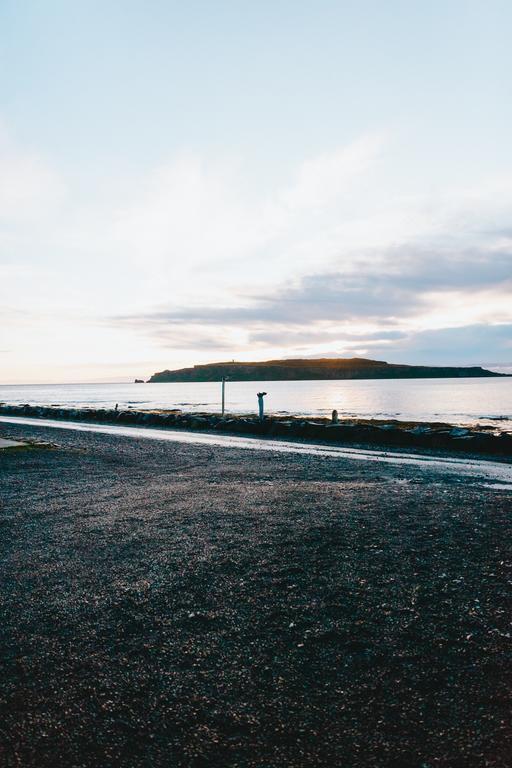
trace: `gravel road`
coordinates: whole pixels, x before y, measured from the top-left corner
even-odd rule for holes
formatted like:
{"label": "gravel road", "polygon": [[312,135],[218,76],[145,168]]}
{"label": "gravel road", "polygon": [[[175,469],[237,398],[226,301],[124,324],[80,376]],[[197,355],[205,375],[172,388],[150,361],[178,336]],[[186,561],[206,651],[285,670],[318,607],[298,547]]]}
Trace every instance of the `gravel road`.
{"label": "gravel road", "polygon": [[0,764],[6,768],[210,767],[471,768],[512,764],[510,581],[511,572],[512,494],[440,470],[312,456],[194,445],[3,424],[2,437],[53,441],[55,447],[0,450],[1,599]]}

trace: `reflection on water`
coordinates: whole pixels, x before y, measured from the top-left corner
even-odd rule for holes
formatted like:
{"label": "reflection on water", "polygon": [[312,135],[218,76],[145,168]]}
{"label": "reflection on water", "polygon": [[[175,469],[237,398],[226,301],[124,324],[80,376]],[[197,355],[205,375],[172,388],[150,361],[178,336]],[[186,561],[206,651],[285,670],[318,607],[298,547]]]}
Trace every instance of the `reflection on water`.
{"label": "reflection on water", "polygon": [[[236,413],[257,412],[257,392],[263,389],[268,392],[265,403],[267,412],[272,413],[317,416],[329,415],[336,408],[341,417],[350,417],[428,421],[447,421],[453,423],[481,423],[512,431],[512,378],[494,379],[451,379],[316,381],[230,382],[226,384],[226,410]],[[221,387],[220,383],[213,383],[24,385],[0,385],[0,402],[71,406],[114,407],[117,402],[120,408],[180,408],[185,411],[220,411]]]}

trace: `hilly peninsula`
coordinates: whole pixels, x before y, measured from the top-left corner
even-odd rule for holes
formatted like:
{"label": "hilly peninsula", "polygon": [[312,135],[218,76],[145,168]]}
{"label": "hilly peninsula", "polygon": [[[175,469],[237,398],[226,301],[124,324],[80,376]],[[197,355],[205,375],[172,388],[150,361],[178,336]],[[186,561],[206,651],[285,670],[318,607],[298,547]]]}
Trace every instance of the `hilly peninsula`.
{"label": "hilly peninsula", "polygon": [[175,370],[166,370],[156,373],[149,379],[149,383],[170,382],[205,382],[218,381],[225,377],[232,381],[316,380],[367,379],[390,379],[476,377],[493,377],[505,375],[487,370],[479,366],[467,367],[439,367],[390,364],[386,362],[362,358],[338,359],[324,358],[320,359],[295,359],[273,360],[261,362],[223,362],[206,364]]}

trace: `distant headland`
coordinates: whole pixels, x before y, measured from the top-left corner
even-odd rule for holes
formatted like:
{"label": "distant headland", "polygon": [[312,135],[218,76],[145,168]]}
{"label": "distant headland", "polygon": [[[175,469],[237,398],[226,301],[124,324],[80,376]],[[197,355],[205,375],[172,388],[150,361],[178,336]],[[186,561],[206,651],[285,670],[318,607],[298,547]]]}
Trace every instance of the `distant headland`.
{"label": "distant headland", "polygon": [[483,377],[494,377],[507,375],[487,370],[479,366],[465,367],[442,367],[395,364],[362,358],[339,359],[323,358],[319,359],[295,359],[273,360],[262,362],[223,362],[206,364],[175,370],[166,370],[156,373],[149,379],[149,383],[172,382],[211,382],[227,378],[232,381],[318,380],[367,379],[440,378]]}

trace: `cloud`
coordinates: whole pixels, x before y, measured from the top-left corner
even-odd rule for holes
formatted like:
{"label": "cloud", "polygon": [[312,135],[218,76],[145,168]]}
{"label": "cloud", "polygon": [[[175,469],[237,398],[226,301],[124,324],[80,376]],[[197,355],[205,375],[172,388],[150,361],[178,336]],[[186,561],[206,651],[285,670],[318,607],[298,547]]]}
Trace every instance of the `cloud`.
{"label": "cloud", "polygon": [[[16,341],[0,339],[0,347],[25,348],[33,361],[45,346],[47,356],[70,354],[64,340],[57,351],[55,341],[62,327],[107,358],[119,347],[146,358],[187,363],[219,356],[316,355],[365,350],[373,355],[414,354],[408,343],[422,332],[511,322],[512,316],[512,178],[486,180],[467,188],[404,195],[393,174],[386,176],[387,141],[375,133],[305,160],[284,177],[281,171],[250,169],[244,158],[214,157],[184,150],[156,166],[124,180],[91,175],[84,186],[79,175],[64,181],[43,157],[0,136],[0,160],[4,171],[0,186],[0,303],[31,314],[7,314],[0,333],[17,333]],[[52,317],[44,324],[50,306]]]}
{"label": "cloud", "polygon": [[377,345],[407,337],[403,331],[383,331],[354,333],[325,329],[311,332],[306,329],[296,330],[290,330],[266,331],[251,333],[249,337],[249,343],[263,346],[284,347],[290,346],[296,348],[317,344],[337,344],[341,342],[346,346]]}
{"label": "cloud", "polygon": [[[181,152],[149,173],[118,200],[112,214],[111,228],[105,237],[111,248],[123,252],[124,259],[150,283],[150,292],[157,295],[165,291],[187,291],[188,281],[193,280],[194,294],[205,293],[214,286],[216,294],[225,293],[242,283],[284,279],[292,263],[295,270],[310,264],[312,250],[317,263],[325,260],[331,253],[330,236],[334,216],[338,222],[347,219],[350,195],[354,195],[357,183],[364,186],[367,174],[382,150],[383,140],[379,135],[364,136],[345,146],[306,160],[285,180],[276,181],[256,193],[247,177],[248,170],[238,158],[221,157],[213,161],[191,151]],[[319,243],[319,232],[326,233],[327,242]]]}
{"label": "cloud", "polygon": [[115,318],[114,322],[161,333],[165,327],[198,326],[233,327],[262,334],[263,329],[278,325],[290,328],[307,326],[306,335],[313,333],[312,324],[327,323],[334,327],[341,323],[354,321],[372,323],[394,324],[413,318],[431,307],[431,294],[435,294],[437,303],[443,293],[460,292],[471,302],[471,295],[483,292],[512,293],[512,251],[431,249],[413,246],[391,249],[376,263],[367,258],[352,264],[347,271],[322,273],[303,277],[297,284],[283,285],[268,296],[249,294],[235,299],[233,306],[202,305],[168,309],[162,308],[146,313]]}
{"label": "cloud", "polygon": [[181,274],[190,266],[210,262],[217,264],[238,253],[243,255],[248,248],[261,241],[263,235],[257,235],[257,217],[251,217],[243,201],[237,194],[236,165],[228,160],[209,163],[195,153],[185,152],[151,172],[134,191],[133,199],[118,207],[113,216],[112,242],[123,246],[128,254],[133,253],[135,263],[158,268],[162,275],[172,271],[174,275]]}
{"label": "cloud", "polygon": [[197,352],[208,351],[214,349],[219,351],[232,349],[233,344],[227,338],[225,334],[198,332],[193,329],[184,329],[181,327],[172,326],[168,327],[154,327],[152,334],[152,338],[157,342],[168,348],[175,350],[194,350]]}
{"label": "cloud", "polygon": [[512,365],[512,322],[492,325],[475,324],[454,328],[444,328],[408,334],[406,338],[398,340],[391,348],[376,348],[376,353],[386,353],[390,362],[418,364],[427,364],[434,360],[439,364],[462,365]]}
{"label": "cloud", "polygon": [[384,142],[383,137],[375,134],[363,136],[347,146],[329,153],[325,153],[303,163],[298,172],[294,183],[280,193],[278,197],[279,202],[289,210],[310,212],[319,210],[323,211],[335,202],[352,195],[354,182],[363,177],[375,161],[382,149]]}
{"label": "cloud", "polygon": [[[168,350],[190,350],[190,355],[209,351],[212,359],[228,351],[234,356],[334,356],[356,354],[399,362],[477,364],[487,360],[507,360],[512,354],[509,341],[512,324],[512,251],[493,247],[465,249],[419,246],[412,244],[390,249],[373,257],[366,252],[342,271],[308,275],[293,283],[279,285],[270,295],[251,293],[236,296],[232,306],[201,305],[184,307],[159,308],[149,312],[109,318],[108,322],[148,337]],[[482,317],[493,322],[487,324],[480,322]]]}
{"label": "cloud", "polygon": [[61,177],[48,161],[37,153],[18,146],[8,135],[0,123],[0,221],[13,223],[18,222],[42,220],[59,208],[65,196],[66,189]]}

